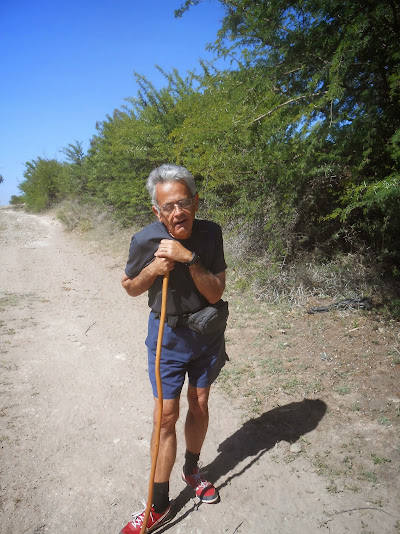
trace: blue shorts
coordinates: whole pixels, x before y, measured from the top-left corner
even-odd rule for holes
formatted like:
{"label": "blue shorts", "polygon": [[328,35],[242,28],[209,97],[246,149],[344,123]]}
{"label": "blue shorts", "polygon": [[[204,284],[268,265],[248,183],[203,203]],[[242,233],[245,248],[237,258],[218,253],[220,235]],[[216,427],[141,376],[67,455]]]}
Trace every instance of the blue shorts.
{"label": "blue shorts", "polygon": [[[224,332],[220,331],[207,335],[199,334],[186,327],[180,327],[172,328],[165,323],[162,346],[160,368],[164,399],[174,399],[180,396],[187,372],[190,385],[201,388],[209,387],[217,377],[227,358],[225,350]],[[148,349],[148,365],[150,381],[152,385],[154,397],[158,398],[155,375],[155,367],[156,351],[159,328],[159,319],[155,318],[154,314],[150,313],[148,324],[148,335],[146,341],[146,345]]]}

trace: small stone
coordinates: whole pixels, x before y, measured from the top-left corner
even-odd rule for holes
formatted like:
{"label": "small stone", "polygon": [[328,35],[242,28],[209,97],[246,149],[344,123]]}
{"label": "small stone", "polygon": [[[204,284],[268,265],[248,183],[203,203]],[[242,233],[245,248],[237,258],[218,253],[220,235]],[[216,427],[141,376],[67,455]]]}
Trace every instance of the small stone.
{"label": "small stone", "polygon": [[302,451],[302,447],[301,443],[297,442],[291,444],[290,448],[290,452],[295,453],[300,453]]}

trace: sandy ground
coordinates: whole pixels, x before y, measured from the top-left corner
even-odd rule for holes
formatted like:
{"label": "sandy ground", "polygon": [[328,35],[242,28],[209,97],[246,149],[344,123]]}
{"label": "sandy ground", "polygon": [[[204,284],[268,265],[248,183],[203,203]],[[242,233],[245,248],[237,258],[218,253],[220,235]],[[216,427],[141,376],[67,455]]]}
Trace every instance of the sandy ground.
{"label": "sandy ground", "polygon": [[[149,438],[151,430],[152,398],[147,378],[144,344],[148,312],[146,297],[130,299],[119,284],[124,263],[70,235],[53,218],[6,209],[0,210],[0,229],[1,437],[1,512],[0,533],[5,534],[76,534],[84,532],[95,534],[117,534],[146,497],[149,473]],[[336,441],[335,429],[324,425],[329,409],[324,399],[290,402],[267,410],[251,420],[229,398],[221,387],[216,386],[210,399],[211,422],[201,461],[220,492],[221,501],[214,505],[197,505],[180,479],[184,445],[182,430],[186,400],[182,397],[182,415],[178,425],[178,458],[171,480],[171,497],[175,499],[175,518],[161,531],[178,534],[263,533],[296,534],[333,533],[394,533],[399,531],[400,505],[398,486],[372,486],[365,481],[358,491],[333,491],[306,455],[299,452],[304,443],[317,447],[321,455]],[[398,462],[389,466],[398,478]]]}

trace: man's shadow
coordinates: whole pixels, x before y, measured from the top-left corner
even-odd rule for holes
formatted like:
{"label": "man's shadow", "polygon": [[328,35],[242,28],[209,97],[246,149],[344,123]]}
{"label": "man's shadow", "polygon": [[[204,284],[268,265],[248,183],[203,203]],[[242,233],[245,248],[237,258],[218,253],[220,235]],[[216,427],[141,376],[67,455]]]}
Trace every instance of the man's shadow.
{"label": "man's shadow", "polygon": [[[315,429],[326,413],[327,406],[322,400],[310,400],[306,399],[300,402],[293,402],[287,405],[276,408],[267,412],[256,418],[251,419],[218,446],[218,456],[208,465],[201,470],[207,472],[207,479],[214,484],[219,491],[235,478],[240,476],[255,463],[259,460],[261,456],[274,447],[278,442],[283,441],[294,443],[302,436]],[[182,516],[176,519],[176,516],[194,496],[193,490],[186,486],[175,500],[173,506],[174,520],[159,532],[164,532],[173,525],[177,524],[194,510],[197,506],[196,504]],[[248,459],[248,461],[239,472],[234,473],[235,466]],[[218,485],[217,482],[230,472],[230,476]]]}

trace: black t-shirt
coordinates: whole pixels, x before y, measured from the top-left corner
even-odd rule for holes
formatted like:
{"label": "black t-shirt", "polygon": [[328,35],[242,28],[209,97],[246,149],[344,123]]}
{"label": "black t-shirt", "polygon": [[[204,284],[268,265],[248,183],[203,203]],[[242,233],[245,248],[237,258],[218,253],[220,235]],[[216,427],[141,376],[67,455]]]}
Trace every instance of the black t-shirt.
{"label": "black t-shirt", "polygon": [[[210,221],[194,219],[191,237],[185,240],[178,240],[184,247],[200,256],[202,265],[213,274],[218,274],[227,268],[224,257],[222,232],[219,225]],[[167,315],[181,315],[198,311],[209,304],[196,288],[188,267],[184,263],[176,262],[175,267],[170,273],[167,302]],[[174,239],[168,232],[165,226],[161,222],[157,221],[144,228],[132,237],[127,264],[125,270],[126,275],[133,280],[142,270],[154,260],[154,255],[162,239]],[[158,276],[148,292],[148,302],[151,309],[156,312],[161,312],[162,276]]]}

